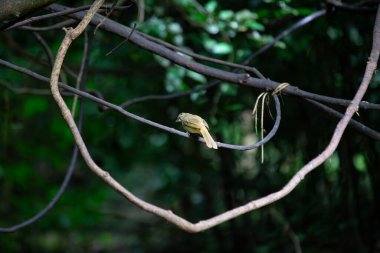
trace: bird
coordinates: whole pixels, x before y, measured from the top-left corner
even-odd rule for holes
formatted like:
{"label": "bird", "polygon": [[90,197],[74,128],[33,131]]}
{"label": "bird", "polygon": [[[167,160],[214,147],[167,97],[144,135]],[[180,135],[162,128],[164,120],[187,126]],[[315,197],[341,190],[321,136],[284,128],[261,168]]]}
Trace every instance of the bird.
{"label": "bird", "polygon": [[217,145],[213,139],[209,132],[209,127],[207,123],[204,119],[197,115],[195,115],[188,113],[180,113],[177,118],[176,122],[181,122],[183,127],[188,133],[193,134],[201,134],[204,139],[206,143],[207,147],[214,149],[218,149]]}

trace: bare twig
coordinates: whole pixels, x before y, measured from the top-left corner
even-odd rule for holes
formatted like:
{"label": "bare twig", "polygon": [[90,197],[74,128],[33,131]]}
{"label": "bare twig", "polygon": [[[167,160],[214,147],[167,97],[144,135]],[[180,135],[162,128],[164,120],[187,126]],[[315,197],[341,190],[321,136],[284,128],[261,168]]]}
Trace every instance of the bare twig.
{"label": "bare twig", "polygon": [[138,10],[137,18],[137,22],[142,22],[144,21],[145,13],[145,0],[132,0],[136,2]]}
{"label": "bare twig", "polygon": [[[371,138],[375,140],[380,141],[380,133],[353,119],[352,118],[348,126],[350,126],[359,132],[366,135]],[[325,105],[310,99],[304,99],[309,103],[310,103],[326,112],[330,115],[335,118],[340,119],[343,117],[343,114]]]}
{"label": "bare twig", "polygon": [[[67,10],[62,11],[43,15],[39,16],[32,17],[21,21],[14,24],[5,29],[5,31],[8,30],[27,25],[34,22],[53,18],[62,16],[81,11],[86,10],[90,8],[90,5],[80,7],[76,8],[71,8]],[[131,5],[127,6],[123,6],[117,7],[115,9],[119,10],[123,10],[130,7]],[[105,9],[107,9],[111,6],[107,5],[104,5],[100,8]]]}
{"label": "bare twig", "polygon": [[274,219],[280,223],[282,226],[283,224],[283,231],[288,235],[294,246],[295,253],[302,253],[302,250],[299,238],[295,232],[293,230],[290,224],[278,210],[274,208],[270,208],[270,213]]}
{"label": "bare twig", "polygon": [[118,49],[127,42],[128,42],[135,30],[137,25],[137,23],[135,23],[134,22],[133,27],[130,33],[127,38],[120,43],[115,47],[109,51],[106,55],[107,56],[108,56]]}
{"label": "bare twig", "polygon": [[207,85],[196,88],[183,92],[178,92],[173,94],[159,95],[149,95],[132,99],[126,101],[119,106],[123,108],[129,107],[129,106],[134,104],[148,101],[161,100],[167,100],[176,98],[189,95],[195,93],[213,88],[214,87],[219,84],[218,80],[213,82]]}
{"label": "bare twig", "polygon": [[95,27],[94,33],[95,35],[98,29],[104,21],[105,20],[111,15],[118,2],[118,0],[114,0],[114,2],[112,3],[110,11],[106,13],[106,15],[104,16],[102,21]]}
{"label": "bare twig", "polygon": [[[47,96],[51,96],[51,92],[50,89],[32,88],[24,87],[20,88],[16,88],[11,85],[11,84],[4,80],[0,80],[0,85],[4,87],[17,94],[26,94],[30,95]],[[61,94],[65,96],[72,96],[72,93],[62,92]]]}
{"label": "bare twig", "polygon": [[326,10],[323,9],[315,12],[303,18],[282,32],[278,35],[270,42],[266,44],[254,53],[249,56],[244,62],[244,64],[249,64],[254,58],[263,53],[272,47],[279,41],[294,31],[300,28],[313,21],[326,14]]}
{"label": "bare twig", "polygon": [[32,33],[34,36],[36,38],[43,48],[46,54],[51,67],[53,67],[54,61],[54,57],[52,52],[49,47],[47,43],[43,38],[43,37],[36,32],[32,32]]}
{"label": "bare twig", "polygon": [[[88,33],[86,31],[85,33],[85,37],[83,55],[80,70],[77,77],[76,84],[76,89],[80,89],[80,88],[85,82],[87,74],[90,52],[89,37]],[[75,117],[76,106],[78,98],[78,95],[75,95],[73,100],[72,109],[71,114],[72,112],[73,117]]]}
{"label": "bare twig", "polygon": [[18,29],[30,31],[40,31],[38,32],[44,31],[48,31],[58,29],[65,27],[70,26],[76,23],[77,23],[77,21],[72,19],[68,19],[50,26],[41,27],[23,26]]}

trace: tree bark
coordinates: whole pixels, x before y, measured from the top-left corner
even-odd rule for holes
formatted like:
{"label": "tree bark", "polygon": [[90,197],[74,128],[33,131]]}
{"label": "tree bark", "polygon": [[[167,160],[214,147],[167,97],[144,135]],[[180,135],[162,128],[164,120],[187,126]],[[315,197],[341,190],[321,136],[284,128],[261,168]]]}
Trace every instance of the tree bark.
{"label": "tree bark", "polygon": [[0,0],[0,21],[4,21],[13,19],[18,18],[35,10],[43,7],[44,6],[56,1],[57,0]]}

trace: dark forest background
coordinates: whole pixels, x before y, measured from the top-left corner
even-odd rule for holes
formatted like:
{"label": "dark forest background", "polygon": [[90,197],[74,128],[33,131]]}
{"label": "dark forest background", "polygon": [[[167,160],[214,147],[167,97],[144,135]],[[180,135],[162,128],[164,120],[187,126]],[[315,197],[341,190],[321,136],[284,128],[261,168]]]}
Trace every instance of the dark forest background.
{"label": "dark forest background", "polygon": [[[275,203],[198,234],[188,234],[162,219],[141,210],[127,202],[92,173],[80,157],[68,187],[59,201],[41,220],[16,232],[0,234],[0,252],[258,252],[380,252],[380,143],[348,127],[336,152],[325,163],[312,173],[288,196]],[[170,134],[132,120],[112,111],[103,111],[94,103],[83,100],[83,136],[96,162],[106,169],[126,187],[143,199],[172,210],[194,222],[211,217],[282,188],[300,167],[319,153],[329,142],[337,120],[299,98],[281,95],[282,119],[278,133],[265,147],[265,160],[262,164],[260,151],[211,150],[201,143]],[[200,54],[233,62],[240,63],[298,20],[321,9],[327,9],[327,14],[293,32],[254,59],[250,65],[256,67],[267,78],[280,82],[286,82],[308,91],[328,96],[351,99],[360,83],[371,48],[375,11],[352,11],[327,5],[324,1],[308,0],[259,1],[145,0],[145,21],[137,23],[137,30]],[[69,165],[73,146],[73,139],[48,91],[49,86],[5,67],[0,68],[0,227],[10,226],[33,216],[43,208],[57,192]],[[154,94],[170,94],[206,85],[211,79],[173,64],[128,42],[107,57],[106,54],[124,39],[99,29],[94,36],[94,27],[88,27],[90,50],[86,88],[99,93],[107,100],[116,104],[138,97]],[[153,101],[130,105],[126,110],[171,127],[182,129],[174,120],[181,111],[199,114],[208,121],[212,134],[218,140],[233,144],[253,143],[259,140],[251,113],[256,99],[262,91],[222,82],[214,88],[174,99]],[[51,72],[45,52],[30,31],[18,29],[0,32],[0,58],[47,76]],[[71,47],[65,61],[68,70],[63,73],[62,80],[75,87],[75,79],[69,72],[78,73],[83,55],[84,36],[80,36]],[[135,5],[125,10],[114,11],[110,18],[131,27],[136,20],[137,9]],[[55,55],[65,33],[61,29],[39,32]],[[380,114],[375,110],[360,110],[355,119],[376,130],[380,124]],[[379,77],[377,73],[364,99],[375,104],[380,102]],[[31,24],[36,27],[52,25],[65,19],[59,18]],[[62,5],[77,7],[92,1],[57,1]],[[265,130],[269,131],[274,123],[266,108]],[[46,95],[34,94],[31,89],[46,90]],[[49,13],[42,9],[28,15],[33,16]],[[73,97],[65,97],[66,102],[71,106]],[[274,113],[273,100],[268,108]],[[334,107],[342,112],[344,108]]]}

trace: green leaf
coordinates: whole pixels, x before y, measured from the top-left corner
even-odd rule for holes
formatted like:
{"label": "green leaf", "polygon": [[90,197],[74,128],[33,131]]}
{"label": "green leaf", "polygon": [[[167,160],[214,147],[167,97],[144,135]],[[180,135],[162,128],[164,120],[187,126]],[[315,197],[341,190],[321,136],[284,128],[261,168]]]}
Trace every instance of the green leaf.
{"label": "green leaf", "polygon": [[244,22],[244,26],[245,26],[253,30],[262,31],[265,29],[264,25],[261,24],[253,20],[246,20],[248,21]]}
{"label": "green leaf", "polygon": [[361,172],[365,172],[367,169],[367,168],[364,155],[360,153],[361,154],[358,154],[354,155],[353,160],[354,166],[357,170],[357,171]]}
{"label": "green leaf", "polygon": [[186,72],[186,69],[177,66],[173,66],[168,68],[166,75],[165,83],[165,87],[168,92],[172,92],[178,90],[182,90],[186,87],[185,86],[183,82],[183,78]]}
{"label": "green leaf", "polygon": [[338,153],[334,153],[326,162],[324,165],[324,168],[326,176],[328,180],[333,181],[336,179],[340,165],[340,160],[338,155],[336,154]]}
{"label": "green leaf", "polygon": [[220,86],[220,89],[222,93],[226,95],[235,96],[237,93],[237,86],[226,83],[222,83]]}
{"label": "green leaf", "polygon": [[213,49],[213,53],[216,54],[227,54],[232,52],[232,46],[230,44],[224,42],[216,44],[214,48]]}
{"label": "green leaf", "polygon": [[246,9],[245,9],[243,10],[242,10],[236,13],[235,17],[236,21],[241,22],[247,20],[253,20],[258,18],[258,15]]}
{"label": "green leaf", "polygon": [[205,6],[205,9],[209,12],[211,13],[215,11],[217,7],[217,5],[218,5],[216,1],[212,1],[208,2]]}
{"label": "green leaf", "polygon": [[224,20],[226,20],[227,21],[232,19],[234,15],[234,12],[231,10],[223,10],[219,12],[219,19]]}
{"label": "green leaf", "polygon": [[206,80],[205,76],[193,71],[187,70],[186,73],[187,76],[192,79],[198,82],[202,83],[206,83],[207,79]]}
{"label": "green leaf", "polygon": [[214,54],[226,54],[231,53],[233,48],[232,47],[231,45],[225,42],[218,42],[212,39],[207,39],[204,41],[204,45],[208,51],[210,51]]}

